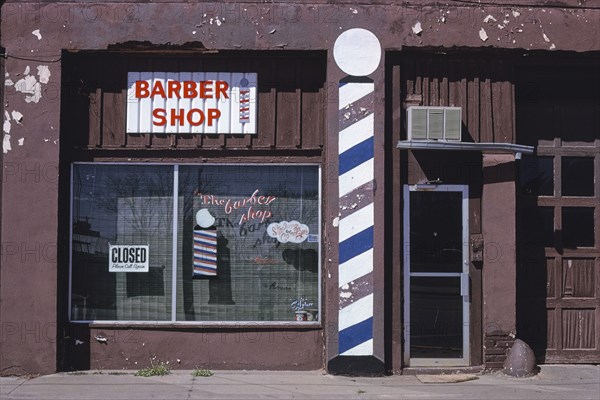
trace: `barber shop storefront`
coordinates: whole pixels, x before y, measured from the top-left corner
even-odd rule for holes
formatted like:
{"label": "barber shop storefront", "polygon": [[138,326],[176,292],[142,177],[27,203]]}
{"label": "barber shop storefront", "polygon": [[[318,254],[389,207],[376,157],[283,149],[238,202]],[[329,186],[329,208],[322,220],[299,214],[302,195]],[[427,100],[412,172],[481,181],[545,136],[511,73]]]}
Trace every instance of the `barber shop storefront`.
{"label": "barber shop storefront", "polygon": [[[600,60],[596,48],[577,45],[551,52],[542,34],[523,33],[527,44],[498,37],[483,45],[497,24],[470,38],[461,33],[474,17],[471,6],[449,6],[436,31],[424,22],[429,15],[403,5],[371,5],[356,9],[329,4],[318,7],[296,5],[295,24],[280,20],[282,14],[248,14],[254,3],[223,9],[219,3],[137,3],[125,14],[139,17],[117,24],[104,5],[91,25],[86,4],[73,3],[63,27],[47,19],[29,20],[21,3],[6,2],[2,11],[24,16],[18,22],[2,19],[5,117],[3,142],[0,375],[98,369],[139,369],[162,361],[174,369],[318,370],[358,375],[495,370],[501,368],[517,338],[532,348],[538,363],[600,363],[600,234]],[[159,33],[141,22],[147,17],[173,29]],[[535,16],[561,26],[563,19],[540,10]],[[57,174],[32,180],[32,171],[50,171],[52,165]],[[506,14],[502,7],[486,6],[486,15]],[[521,13],[501,17],[520,24]],[[36,9],[45,16],[51,6]],[[573,23],[575,17],[556,11]]]}

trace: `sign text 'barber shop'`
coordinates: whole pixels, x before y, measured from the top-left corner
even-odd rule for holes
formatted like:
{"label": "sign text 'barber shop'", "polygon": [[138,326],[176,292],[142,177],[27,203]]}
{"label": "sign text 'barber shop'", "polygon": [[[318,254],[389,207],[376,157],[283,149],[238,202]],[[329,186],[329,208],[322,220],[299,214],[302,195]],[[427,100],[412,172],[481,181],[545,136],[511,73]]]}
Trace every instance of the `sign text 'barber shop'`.
{"label": "sign text 'barber shop'", "polygon": [[134,134],[150,133],[161,134],[256,134],[256,119],[257,73],[207,73],[185,72],[176,73],[158,72],[128,72],[127,133]]}

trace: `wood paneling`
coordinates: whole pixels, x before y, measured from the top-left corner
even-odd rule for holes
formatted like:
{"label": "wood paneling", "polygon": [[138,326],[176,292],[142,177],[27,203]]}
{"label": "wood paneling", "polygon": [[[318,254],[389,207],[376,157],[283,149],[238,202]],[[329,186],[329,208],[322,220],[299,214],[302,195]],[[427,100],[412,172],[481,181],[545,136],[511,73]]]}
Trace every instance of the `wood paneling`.
{"label": "wood paneling", "polygon": [[[125,149],[177,150],[181,149],[226,150],[278,149],[283,150],[322,150],[324,137],[324,94],[326,59],[324,52],[258,52],[251,55],[226,54],[193,56],[187,55],[164,57],[152,55],[101,53],[87,53],[67,54],[64,59],[66,82],[79,88],[65,96],[65,107],[73,109],[83,101],[88,111],[84,116],[76,115],[66,136],[85,135],[86,141],[79,140],[82,149]],[[258,131],[256,135],[235,135],[125,134],[127,82],[127,71],[212,71],[235,72],[254,71],[258,73]]]}
{"label": "wood paneling", "polygon": [[562,309],[562,348],[566,350],[575,349],[596,349],[595,318],[595,309]]}
{"label": "wood paneling", "polygon": [[[404,57],[402,63],[403,99],[406,105],[443,106],[455,106],[463,108],[463,141],[512,143],[514,139],[514,90],[513,67],[511,60],[500,61],[482,57],[467,58],[448,55],[415,55]],[[423,95],[419,103],[414,103],[415,95]]]}
{"label": "wood paneling", "polygon": [[587,297],[591,298],[595,297],[595,286],[594,259],[581,259],[563,258],[563,266],[562,270],[563,274],[562,285],[562,297]]}

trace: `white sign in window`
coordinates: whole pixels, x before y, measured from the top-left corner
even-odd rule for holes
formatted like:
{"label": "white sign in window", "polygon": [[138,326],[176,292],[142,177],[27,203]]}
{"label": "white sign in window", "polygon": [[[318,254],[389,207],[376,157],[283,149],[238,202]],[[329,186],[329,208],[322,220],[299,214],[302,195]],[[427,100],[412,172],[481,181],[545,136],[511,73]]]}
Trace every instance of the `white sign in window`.
{"label": "white sign in window", "polygon": [[206,72],[128,72],[127,120],[127,133],[151,133],[162,134],[169,133],[192,134],[256,134],[256,125],[257,73]]}
{"label": "white sign in window", "polygon": [[109,272],[149,272],[149,245],[109,245]]}

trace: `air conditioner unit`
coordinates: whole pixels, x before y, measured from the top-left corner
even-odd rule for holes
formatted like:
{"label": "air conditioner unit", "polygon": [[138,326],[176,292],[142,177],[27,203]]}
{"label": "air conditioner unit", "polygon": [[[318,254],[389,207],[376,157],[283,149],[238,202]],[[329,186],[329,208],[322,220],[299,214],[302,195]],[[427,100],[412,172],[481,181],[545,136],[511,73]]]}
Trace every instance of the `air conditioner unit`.
{"label": "air conditioner unit", "polygon": [[408,140],[431,140],[454,141],[461,141],[461,128],[462,112],[461,107],[436,107],[412,106],[408,108]]}

